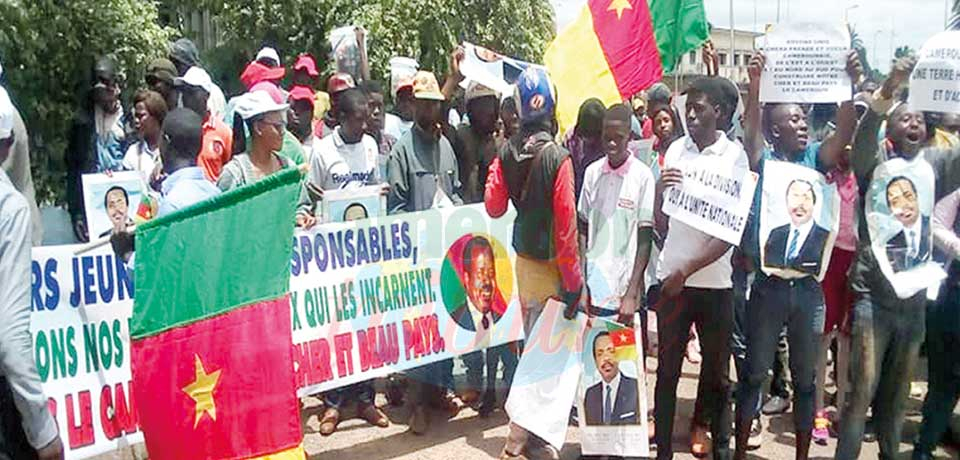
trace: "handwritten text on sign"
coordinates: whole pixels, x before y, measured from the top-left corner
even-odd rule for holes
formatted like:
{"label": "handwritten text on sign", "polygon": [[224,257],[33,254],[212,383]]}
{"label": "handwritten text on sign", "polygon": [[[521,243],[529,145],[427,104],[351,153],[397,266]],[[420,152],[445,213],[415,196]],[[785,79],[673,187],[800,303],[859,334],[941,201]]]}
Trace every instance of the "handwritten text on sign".
{"label": "handwritten text on sign", "polygon": [[710,235],[735,245],[739,245],[750,210],[758,177],[747,169],[734,169],[730,172],[701,167],[691,162],[680,167],[684,174],[683,185],[668,188],[664,193],[663,212],[672,218],[681,221]]}
{"label": "handwritten text on sign", "polygon": [[827,103],[849,100],[852,96],[850,79],[845,70],[847,53],[850,48],[849,33],[841,26],[817,24],[779,24],[772,27],[766,36],[763,50],[766,57],[766,67],[761,79],[760,101],[767,102]]}
{"label": "handwritten text on sign", "polygon": [[913,107],[919,110],[950,113],[960,113],[960,31],[942,32],[930,39],[921,50],[918,63],[911,76],[910,83],[910,102]]}

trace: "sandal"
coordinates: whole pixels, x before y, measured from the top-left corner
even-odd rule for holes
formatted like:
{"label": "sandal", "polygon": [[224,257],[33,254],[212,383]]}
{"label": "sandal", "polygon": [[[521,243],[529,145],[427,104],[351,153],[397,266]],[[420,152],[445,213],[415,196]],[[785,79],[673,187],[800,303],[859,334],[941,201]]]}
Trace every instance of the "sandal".
{"label": "sandal", "polygon": [[340,416],[339,411],[335,408],[330,407],[325,410],[321,419],[319,431],[322,436],[331,436],[336,430],[340,420]]}

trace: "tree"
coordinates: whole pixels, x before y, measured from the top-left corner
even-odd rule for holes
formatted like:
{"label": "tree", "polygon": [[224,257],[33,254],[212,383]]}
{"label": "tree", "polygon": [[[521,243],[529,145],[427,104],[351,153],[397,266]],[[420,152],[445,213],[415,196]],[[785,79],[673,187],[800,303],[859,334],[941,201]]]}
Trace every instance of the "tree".
{"label": "tree", "polygon": [[894,60],[895,60],[912,55],[917,55],[916,51],[911,47],[907,45],[903,45],[896,48],[894,55]]}
{"label": "tree", "polygon": [[470,41],[525,60],[540,61],[544,50],[552,37],[554,28],[551,8],[546,0],[195,0],[186,3],[192,8],[211,11],[222,34],[223,44],[204,53],[204,59],[215,75],[225,81],[228,92],[241,90],[236,76],[261,46],[268,44],[276,47],[285,63],[290,63],[300,52],[309,52],[323,65],[329,53],[328,32],[339,26],[358,25],[368,30],[368,53],[373,77],[384,81],[389,76],[388,59],[394,56],[408,56],[418,60],[422,68],[441,73],[446,71],[449,51],[462,40]]}
{"label": "tree", "polygon": [[26,0],[4,0],[0,5],[0,60],[3,64],[7,89],[25,119],[31,138],[31,159],[38,201],[58,204],[64,200],[65,182],[64,152],[73,114],[78,110],[87,94],[94,60],[98,55],[109,54],[117,60],[119,69],[125,76],[125,101],[143,79],[144,70],[149,60],[165,55],[172,30],[158,26],[156,5],[152,1],[136,0]]}

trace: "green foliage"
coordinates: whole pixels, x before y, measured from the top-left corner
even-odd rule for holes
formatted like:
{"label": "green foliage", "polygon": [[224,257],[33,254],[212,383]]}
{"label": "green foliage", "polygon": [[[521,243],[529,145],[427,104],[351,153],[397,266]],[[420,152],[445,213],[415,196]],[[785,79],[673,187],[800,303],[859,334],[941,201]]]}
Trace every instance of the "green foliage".
{"label": "green foliage", "polygon": [[416,58],[423,68],[432,70],[440,74],[447,70],[449,51],[463,39],[521,59],[539,61],[553,34],[552,10],[546,0],[193,0],[193,8],[210,10],[221,32],[224,45],[204,53],[205,62],[224,82],[228,92],[239,90],[238,75],[244,64],[253,58],[260,46],[268,44],[276,47],[285,63],[290,63],[300,53],[309,52],[323,65],[329,53],[328,34],[334,28],[347,25],[359,25],[367,29],[369,60],[373,78],[386,80],[389,74],[388,59],[394,56],[406,56]]}
{"label": "green foliage", "polygon": [[116,59],[120,70],[126,77],[124,100],[129,100],[129,96],[143,80],[144,69],[150,60],[165,55],[172,31],[158,25],[156,5],[152,1],[136,0],[25,0],[0,0],[0,59],[4,67],[4,78],[12,98],[24,117],[31,136],[31,157],[38,201],[60,203],[64,201],[65,181],[64,153],[73,116],[82,105],[89,85],[92,66],[96,56],[108,54]]}
{"label": "green foliage", "polygon": [[907,45],[903,45],[896,48],[894,55],[894,60],[913,55],[916,55],[917,53],[913,48]]}

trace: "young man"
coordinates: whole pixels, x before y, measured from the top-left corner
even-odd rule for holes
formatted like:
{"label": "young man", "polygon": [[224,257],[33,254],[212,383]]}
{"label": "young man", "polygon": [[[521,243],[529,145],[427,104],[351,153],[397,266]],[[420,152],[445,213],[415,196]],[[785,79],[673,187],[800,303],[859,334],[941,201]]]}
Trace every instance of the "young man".
{"label": "young man", "polygon": [[[516,269],[524,330],[528,335],[549,298],[556,297],[567,305],[565,317],[572,320],[585,302],[581,266],[579,261],[572,161],[568,152],[555,142],[555,93],[546,70],[530,67],[518,78],[516,99],[519,107],[520,132],[503,146],[489,167],[484,198],[487,213],[494,218],[506,213],[508,202],[512,202],[517,211],[512,244],[517,253]],[[512,423],[500,458],[513,459],[528,457],[557,459],[559,454],[555,448],[516,423]]]}
{"label": "young man", "polygon": [[653,229],[653,214],[655,182],[650,169],[626,150],[631,134],[631,109],[623,104],[616,104],[607,109],[603,120],[602,145],[606,157],[587,167],[578,207],[582,253],[586,255],[587,284],[592,304],[601,316],[617,316],[616,321],[628,325],[632,325],[641,295],[644,291],[643,275],[649,258]]}
{"label": "young man", "polygon": [[400,139],[411,129],[414,124],[414,111],[415,99],[413,95],[413,78],[401,79],[394,94],[394,113],[387,113],[385,117],[384,131],[394,137]]}
{"label": "young man", "polygon": [[[317,217],[315,206],[322,198],[324,190],[356,188],[382,183],[378,164],[379,150],[375,140],[364,132],[368,117],[368,100],[363,91],[356,88],[350,88],[341,93],[337,107],[338,112],[336,116],[340,123],[329,136],[325,137],[316,144],[310,156],[311,168],[304,186],[298,220],[305,224],[312,216]],[[325,220],[330,216],[320,216]]]}
{"label": "young man", "polygon": [[[30,210],[24,197],[16,190],[4,171],[0,168],[0,324],[0,384],[0,411],[3,415],[3,422],[0,426],[0,458],[38,458],[42,460],[61,460],[64,454],[56,422],[48,409],[34,358],[33,341],[30,331],[31,301],[30,293],[31,279],[31,257]],[[0,87],[0,164],[7,159],[14,141],[14,128],[15,110],[4,88]]]}
{"label": "young man", "polygon": [[584,172],[589,165],[603,157],[604,153],[601,146],[602,126],[605,108],[600,99],[592,98],[583,102],[579,109],[576,124],[573,129],[568,131],[563,141],[563,147],[569,151],[573,164],[575,183],[575,197],[579,201],[583,180]]}
{"label": "young man", "polygon": [[[199,56],[199,51],[195,44],[190,40],[186,38],[180,38],[171,44],[169,59],[174,65],[177,71],[177,76],[184,77],[191,67],[201,67]],[[216,118],[222,118],[226,110],[227,102],[221,88],[211,81],[208,89],[207,108],[212,115]],[[175,107],[175,104],[169,107]]]}
{"label": "young man", "polygon": [[[435,208],[449,207],[463,204],[459,195],[460,185],[457,162],[451,145],[441,130],[441,109],[444,99],[435,76],[431,72],[419,71],[414,78],[413,93],[416,100],[415,109],[416,125],[395,144],[387,164],[389,190],[387,206],[391,214],[420,211]],[[409,424],[413,434],[423,434],[430,425],[426,405],[431,398],[454,416],[463,408],[463,402],[452,391],[452,373],[453,363],[451,359],[419,367],[410,371],[409,401],[413,409]]]}
{"label": "young man", "polygon": [[469,204],[482,202],[488,167],[498,149],[495,133],[497,121],[499,117],[499,102],[498,95],[495,91],[476,82],[471,82],[465,93],[465,98],[469,123],[456,128],[453,143],[460,168],[460,176],[464,183],[463,196],[465,203]]}
{"label": "young man", "polygon": [[314,134],[321,139],[331,134],[339,123],[337,116],[338,110],[337,106],[342,92],[357,86],[351,74],[339,72],[334,74],[328,79],[326,89],[330,99],[330,108],[324,115],[324,117],[314,123]]}
{"label": "young man", "polygon": [[657,459],[673,459],[671,442],[676,404],[676,389],[691,324],[698,324],[704,351],[700,385],[704,386],[704,417],[711,421],[714,459],[728,459],[731,416],[728,398],[729,384],[730,337],[733,325],[733,307],[731,245],[684,223],[667,218],[660,210],[663,190],[683,183],[683,165],[695,164],[703,168],[731,169],[748,167],[747,156],[740,146],[732,142],[717,128],[724,96],[721,84],[716,78],[706,77],[691,83],[685,109],[689,134],[673,143],[668,149],[664,159],[664,167],[657,189],[656,219],[665,221],[668,230],[658,264],[657,276],[660,281],[661,297],[657,318],[661,340],[658,351],[659,364],[655,391]]}
{"label": "young man", "polygon": [[199,67],[191,67],[183,76],[175,79],[174,84],[180,94],[182,106],[193,111],[203,118],[203,146],[197,160],[197,164],[203,169],[206,176],[211,182],[216,182],[220,176],[223,166],[229,162],[232,156],[233,144],[233,132],[218,116],[214,116],[209,110],[208,99],[214,88],[213,83],[206,71]]}
{"label": "young man", "polygon": [[[882,274],[873,251],[864,213],[860,212],[860,240],[856,258],[851,269],[850,284],[857,296],[852,318],[850,398],[841,415],[842,420],[836,454],[837,460],[852,460],[859,457],[867,410],[873,401],[873,419],[882,458],[895,458],[898,454],[909,384],[925,334],[925,317],[926,291],[922,290],[905,299],[898,298],[889,280]],[[960,156],[956,152],[922,148],[927,137],[923,113],[903,103],[893,106],[899,87],[907,81],[915,61],[912,57],[897,61],[888,79],[876,93],[861,122],[854,144],[851,161],[861,194],[861,203],[871,184],[875,168],[889,159],[901,158],[913,166],[919,161],[929,163],[935,176],[935,198],[939,198],[958,187],[959,176],[947,173],[960,167]],[[886,138],[878,145],[876,134],[885,114],[887,114]]]}
{"label": "young man", "polygon": [[374,80],[366,80],[361,86],[367,96],[368,100],[369,117],[366,124],[366,133],[375,139],[379,147],[379,156],[378,163],[380,167],[382,177],[386,177],[386,167],[390,152],[398,140],[385,132],[384,127],[386,113],[383,90],[379,82]]}
{"label": "young man", "polygon": [[301,144],[304,156],[309,158],[314,145],[320,141],[313,134],[313,114],[315,101],[313,91],[309,88],[305,86],[295,86],[289,91],[288,100],[290,104],[290,111],[287,118],[287,131],[294,135]]}
{"label": "young man", "polygon": [[[793,268],[809,275],[796,280],[764,275],[759,254],[759,219],[754,219],[747,240],[752,242],[746,251],[753,261],[756,276],[746,308],[745,334],[747,342],[744,379],[739,385],[737,399],[736,460],[745,459],[752,421],[758,416],[761,404],[761,390],[774,359],[781,330],[786,324],[794,395],[794,423],[797,440],[795,457],[799,460],[807,459],[811,440],[815,409],[815,375],[816,355],[823,329],[824,308],[823,291],[815,276],[819,275],[822,254],[815,248],[822,249],[829,233],[812,219],[816,197],[812,185],[804,180],[792,180],[787,188],[786,202],[791,220],[789,224],[773,230],[767,243],[765,264]],[[805,113],[798,104],[768,104],[762,112],[759,99],[760,83],[765,59],[760,52],[750,62],[750,82],[745,123],[750,167],[761,176],[754,202],[754,215],[763,212],[760,202],[765,161],[789,161],[824,173],[832,169],[852,137],[856,126],[856,117],[851,100],[844,101],[838,114],[838,131],[822,143],[810,143]],[[853,81],[860,79],[860,64],[854,51],[848,56],[847,71]],[[764,150],[763,130],[774,150]]]}

